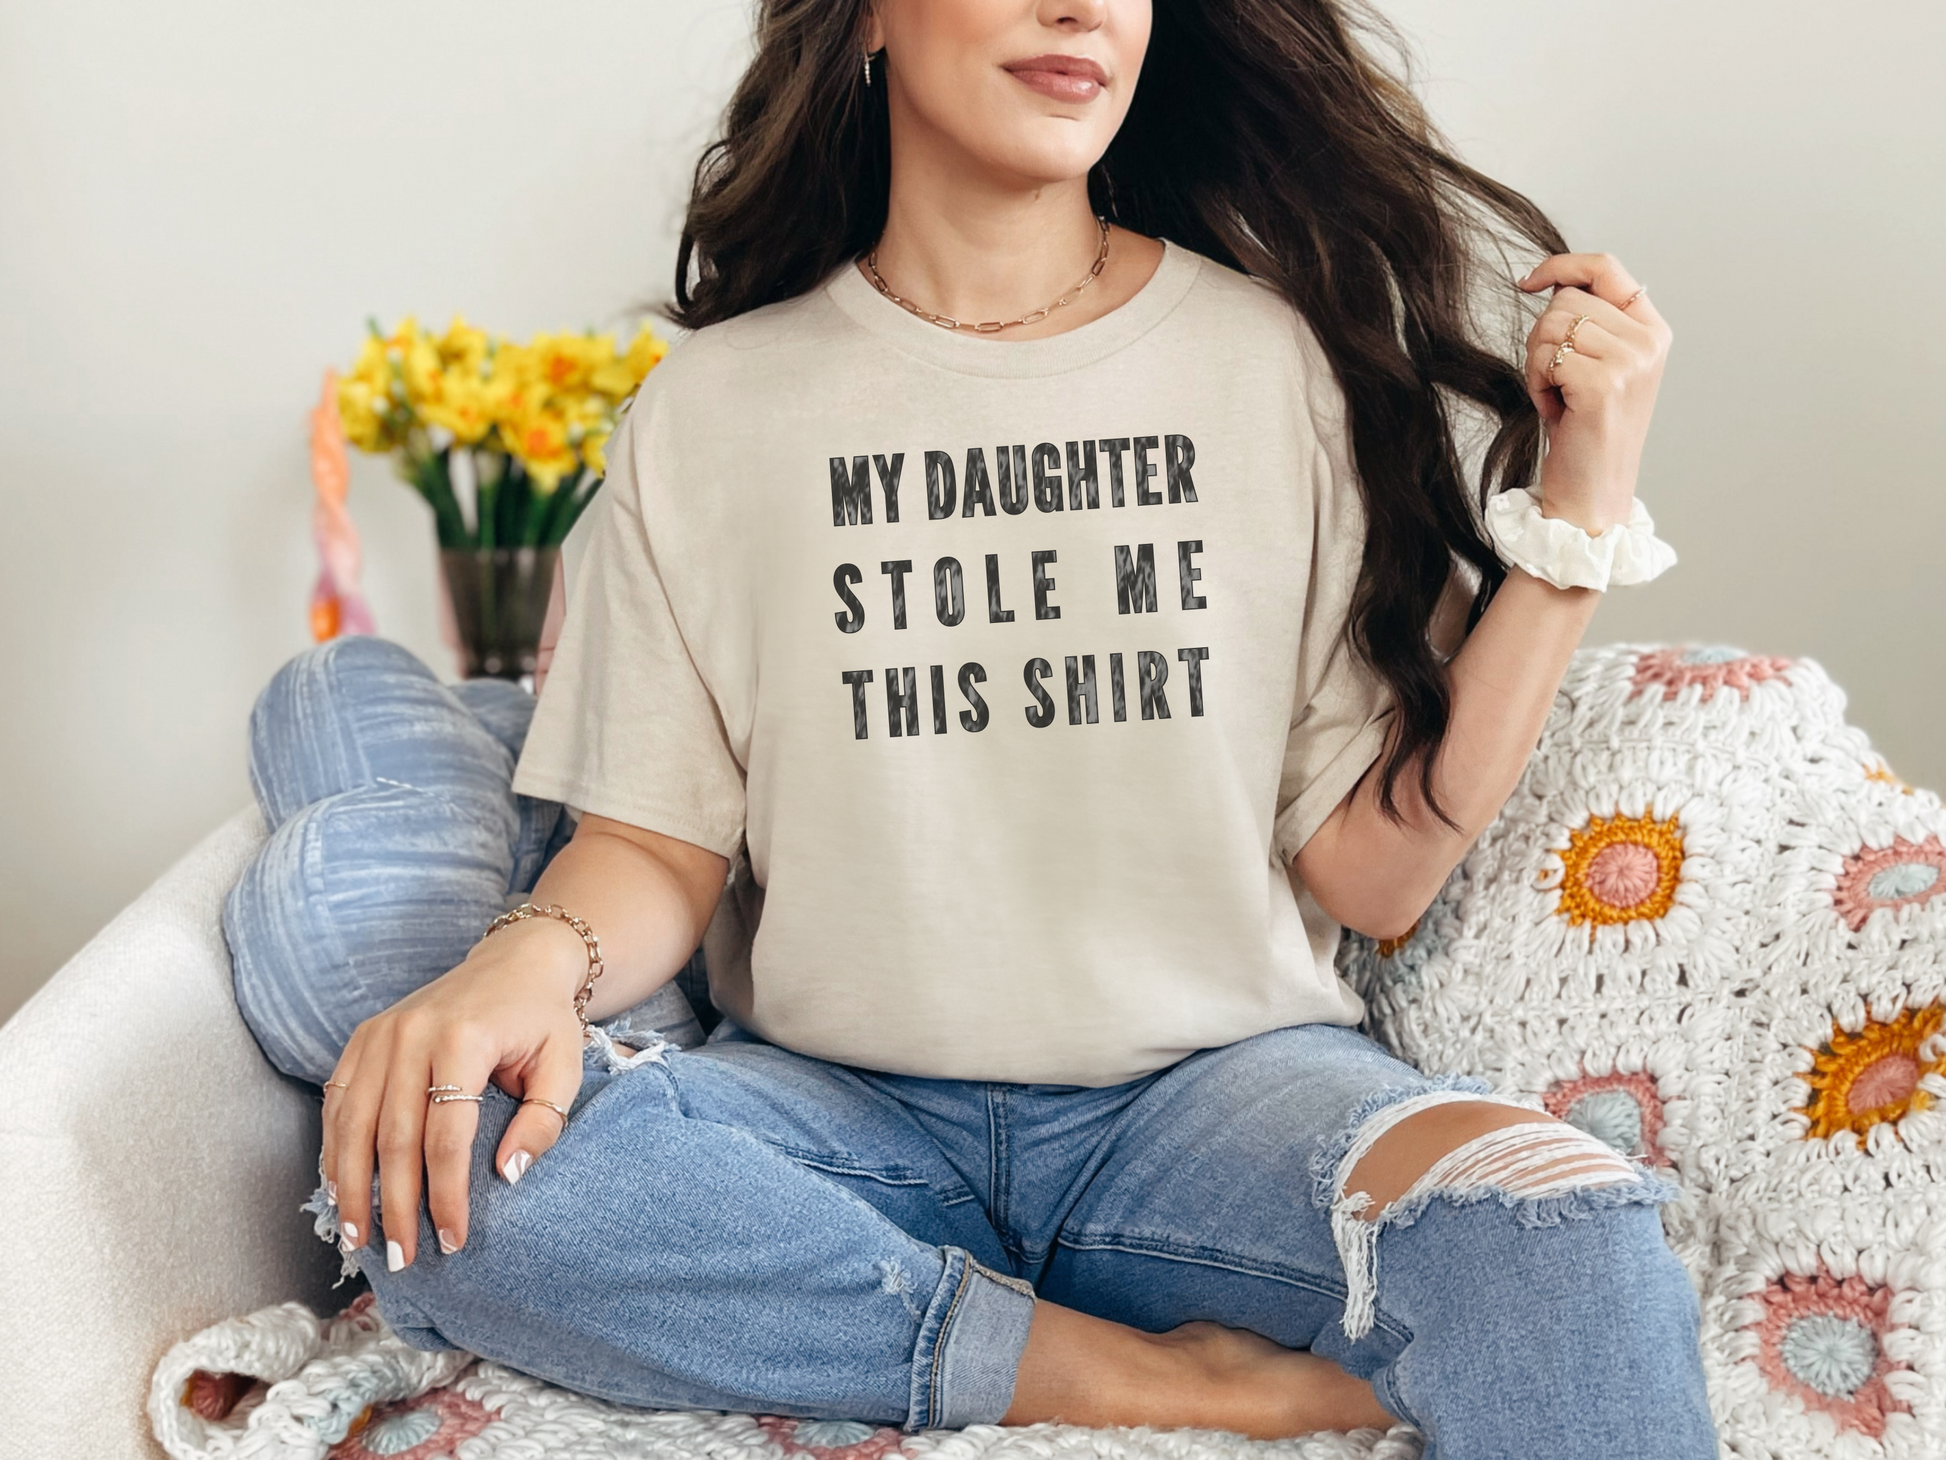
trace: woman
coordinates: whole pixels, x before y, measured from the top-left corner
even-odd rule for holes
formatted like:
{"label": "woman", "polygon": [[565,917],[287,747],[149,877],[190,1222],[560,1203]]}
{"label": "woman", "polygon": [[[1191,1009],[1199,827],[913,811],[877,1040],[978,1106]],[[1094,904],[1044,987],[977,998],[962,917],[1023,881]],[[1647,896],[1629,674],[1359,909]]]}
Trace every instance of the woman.
{"label": "woman", "polygon": [[[581,813],[520,908],[442,975],[358,1023],[327,1081],[322,1169],[340,1232],[394,1326],[611,1399],[951,1426],[980,1422],[1202,1425],[1266,1437],[1410,1421],[1438,1456],[1713,1456],[1689,1283],[1662,1241],[1656,1206],[1671,1190],[1589,1137],[1465,1081],[1427,1080],[1353,1030],[1362,1008],[1332,969],[1339,929],[1404,934],[1515,785],[1600,592],[1667,561],[1633,504],[1637,464],[1671,334],[1646,294],[1613,258],[1569,253],[1534,206],[1443,152],[1412,96],[1361,49],[1350,0],[770,0],[723,139],[699,168],[679,263],[679,342],[618,428],[553,662],[511,781],[520,803]],[[637,1006],[681,970],[709,927],[709,995],[725,1014],[706,1043],[631,1049],[586,1026]],[[1548,255],[1518,287],[1552,294],[1515,366],[1475,321],[1496,303],[1495,241]],[[1477,489],[1467,486],[1461,415],[1490,429]]]}

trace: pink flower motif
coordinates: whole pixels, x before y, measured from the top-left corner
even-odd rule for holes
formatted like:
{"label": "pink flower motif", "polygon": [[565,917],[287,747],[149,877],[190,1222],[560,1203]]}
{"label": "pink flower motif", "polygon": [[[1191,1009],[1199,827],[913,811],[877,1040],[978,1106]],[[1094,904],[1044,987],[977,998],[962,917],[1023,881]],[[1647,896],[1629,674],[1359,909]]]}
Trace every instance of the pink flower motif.
{"label": "pink flower motif", "polygon": [[1656,1165],[1667,1166],[1671,1163],[1658,1144],[1664,1123],[1663,1107],[1654,1078],[1645,1073],[1637,1072],[1584,1077],[1556,1084],[1542,1095],[1544,1108],[1551,1114],[1610,1144],[1624,1155],[1643,1157]]}
{"label": "pink flower motif", "polygon": [[1882,1340],[1893,1326],[1888,1315],[1893,1290],[1869,1284],[1856,1275],[1838,1281],[1821,1264],[1815,1277],[1786,1272],[1761,1292],[1762,1315],[1747,1326],[1756,1329],[1759,1341],[1758,1367],[1774,1391],[1795,1397],[1808,1407],[1831,1416],[1840,1428],[1876,1438],[1882,1437],[1889,1413],[1909,1413],[1909,1406],[1888,1391],[1883,1376],[1909,1366],[1884,1356]]}
{"label": "pink flower motif", "polygon": [[1660,861],[1654,850],[1638,843],[1616,842],[1603,849],[1590,862],[1585,877],[1586,886],[1597,898],[1615,908],[1631,908],[1646,902],[1659,886],[1661,878]]}
{"label": "pink flower motif", "polygon": [[1664,702],[1674,700],[1682,689],[1692,685],[1701,686],[1701,700],[1708,703],[1721,687],[1735,688],[1746,701],[1754,684],[1782,677],[1793,661],[1775,656],[1748,656],[1735,649],[1699,646],[1673,646],[1644,653],[1637,660],[1630,692],[1639,694],[1653,687],[1661,687]]}
{"label": "pink flower motif", "polygon": [[884,1456],[900,1453],[905,1434],[898,1428],[851,1420],[804,1419],[760,1414],[756,1419],[763,1433],[779,1447],[785,1455],[810,1457],[814,1460],[878,1460]]}
{"label": "pink flower motif", "polygon": [[483,1405],[450,1388],[440,1388],[411,1399],[375,1406],[362,1423],[329,1451],[328,1460],[436,1460],[449,1456],[462,1442],[478,1435],[494,1422],[496,1416]]}
{"label": "pink flower motif", "polygon": [[1864,848],[1847,859],[1833,893],[1833,906],[1852,932],[1860,931],[1875,910],[1920,905],[1946,891],[1946,847],[1936,835],[1915,843],[1896,838],[1887,848]]}

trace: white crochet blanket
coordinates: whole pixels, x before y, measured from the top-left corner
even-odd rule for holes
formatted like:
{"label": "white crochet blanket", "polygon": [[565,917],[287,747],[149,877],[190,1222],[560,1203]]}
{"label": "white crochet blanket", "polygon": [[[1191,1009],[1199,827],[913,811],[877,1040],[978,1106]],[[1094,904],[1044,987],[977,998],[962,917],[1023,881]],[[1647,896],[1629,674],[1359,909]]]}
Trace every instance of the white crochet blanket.
{"label": "white crochet blanket", "polygon": [[[1902,786],[1843,717],[1843,696],[1815,664],[1690,647],[1615,646],[1578,653],[1522,785],[1411,935],[1394,946],[1348,938],[1340,966],[1368,998],[1372,1033],[1423,1070],[1478,1073],[1665,1169],[1686,1195],[1664,1210],[1669,1236],[1702,1293],[1705,1360],[1725,1453],[1743,1460],[1932,1460],[1946,1453],[1946,1119],[1933,1107],[1946,1092],[1946,816],[1936,795]],[[892,1427],[735,1414],[626,1411],[462,1354],[420,1354],[391,1336],[365,1298],[331,1321],[293,1303],[218,1325],[179,1344],[157,1368],[149,1410],[170,1456],[358,1460],[750,1456],[751,1460],[1098,1456],[1118,1460],[1410,1460],[1421,1447],[1409,1429],[1271,1443],[1218,1432],[979,1426],[905,1436]]]}
{"label": "white crochet blanket", "polygon": [[[289,1303],[217,1325],[170,1351],[156,1373],[149,1410],[158,1437],[171,1457],[222,1457],[231,1460],[542,1460],[730,1460],[878,1460],[889,1455],[922,1460],[1046,1460],[1069,1455],[1114,1460],[1178,1460],[1227,1454],[1257,1460],[1415,1460],[1421,1445],[1410,1429],[1263,1443],[1216,1431],[1094,1430],[1068,1425],[974,1426],[906,1435],[892,1426],[735,1413],[631,1410],[596,1401],[458,1351],[430,1354],[410,1348],[388,1331],[367,1294],[324,1323],[304,1305]],[[263,1381],[247,1388],[233,1375]]]}
{"label": "white crochet blanket", "polygon": [[1817,665],[1717,649],[1617,646],[1578,653],[1536,755],[1518,790],[1409,938],[1394,946],[1351,940],[1340,966],[1367,997],[1372,1032],[1419,1069],[1477,1072],[1666,1169],[1686,1198],[1664,1209],[1667,1232],[1702,1293],[1704,1358],[1725,1451],[1748,1460],[1946,1456],[1946,1120],[1933,1105],[1946,1091],[1941,999],[1946,988],[1946,819],[1937,796],[1902,785],[1843,716],[1844,697]]}

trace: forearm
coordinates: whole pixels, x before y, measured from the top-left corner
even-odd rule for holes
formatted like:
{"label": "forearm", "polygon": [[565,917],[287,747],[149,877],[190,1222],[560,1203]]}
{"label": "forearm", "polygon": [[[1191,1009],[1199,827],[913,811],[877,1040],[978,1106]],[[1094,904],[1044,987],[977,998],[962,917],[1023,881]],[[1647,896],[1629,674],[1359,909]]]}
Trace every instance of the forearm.
{"label": "forearm", "polygon": [[[608,1017],[641,1002],[681,969],[700,942],[727,873],[727,860],[702,849],[586,814],[572,841],[551,860],[527,899],[537,905],[552,903],[584,920],[598,937],[604,969],[594,986],[586,1012],[591,1021]],[[570,1000],[587,977],[588,951],[578,932],[559,918],[544,916],[519,921],[493,934],[494,940],[521,938],[524,957],[533,958],[536,978],[555,983]]]}
{"label": "forearm", "polygon": [[1391,820],[1379,809],[1377,767],[1367,774],[1299,853],[1291,872],[1329,914],[1347,926],[1378,937],[1402,935],[1424,910],[1480,833],[1493,821],[1518,782],[1545,725],[1556,691],[1601,597],[1591,590],[1561,590],[1517,570],[1511,573],[1448,668],[1452,696],[1449,729],[1432,762],[1432,790],[1456,828],[1438,820],[1420,792],[1416,766],[1400,779],[1394,794],[1402,820]]}

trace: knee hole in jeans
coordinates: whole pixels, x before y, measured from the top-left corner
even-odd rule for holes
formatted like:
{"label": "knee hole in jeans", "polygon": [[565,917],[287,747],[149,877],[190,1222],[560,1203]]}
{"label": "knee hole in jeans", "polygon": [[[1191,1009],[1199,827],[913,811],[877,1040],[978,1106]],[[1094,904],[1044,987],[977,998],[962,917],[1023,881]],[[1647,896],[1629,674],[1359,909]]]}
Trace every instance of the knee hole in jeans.
{"label": "knee hole in jeans", "polygon": [[[1344,1331],[1354,1339],[1369,1332],[1375,1319],[1377,1240],[1382,1227],[1409,1223],[1435,1195],[1464,1202],[1494,1196],[1511,1205],[1568,1201],[1595,1189],[1630,1187],[1629,1200],[1660,1200],[1660,1186],[1625,1157],[1589,1133],[1511,1100],[1460,1091],[1435,1091],[1397,1101],[1378,1110],[1359,1127],[1336,1169],[1330,1218],[1347,1285]],[[1370,1186],[1390,1195],[1388,1200],[1374,1200]],[[1453,1108],[1428,1120],[1429,1113],[1441,1105]]]}

